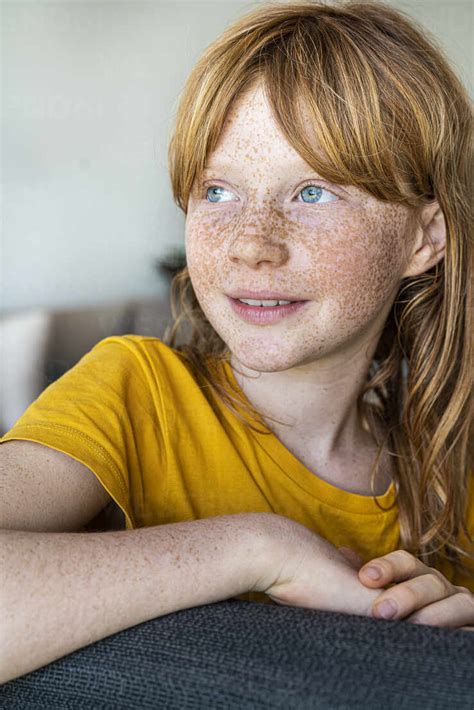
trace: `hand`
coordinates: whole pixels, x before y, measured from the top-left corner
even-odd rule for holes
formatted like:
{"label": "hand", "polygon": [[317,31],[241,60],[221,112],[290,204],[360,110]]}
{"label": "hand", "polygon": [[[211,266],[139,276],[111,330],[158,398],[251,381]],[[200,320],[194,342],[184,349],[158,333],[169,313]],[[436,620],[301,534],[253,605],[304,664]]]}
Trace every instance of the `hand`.
{"label": "hand", "polygon": [[[410,553],[404,550],[397,550],[379,558],[375,558],[359,568],[358,575],[361,582],[369,588],[382,587],[392,582],[403,582],[399,584],[395,584],[381,593],[373,606],[373,616],[377,618],[403,618],[412,623],[474,631],[474,595],[466,587],[453,585],[437,570],[424,564]],[[398,609],[392,617],[382,617],[380,603],[389,600],[395,602]],[[351,548],[340,548],[351,552],[346,553],[356,567],[362,560]],[[380,572],[380,578],[376,580],[370,578],[367,574],[368,567],[376,567]]]}
{"label": "hand", "polygon": [[285,516],[265,514],[264,520],[266,535],[265,553],[263,557],[263,568],[251,591],[264,592],[278,604],[332,611],[365,616],[371,616],[372,604],[379,595],[381,590],[368,589],[359,579],[353,563],[333,545],[325,539],[304,526]]}

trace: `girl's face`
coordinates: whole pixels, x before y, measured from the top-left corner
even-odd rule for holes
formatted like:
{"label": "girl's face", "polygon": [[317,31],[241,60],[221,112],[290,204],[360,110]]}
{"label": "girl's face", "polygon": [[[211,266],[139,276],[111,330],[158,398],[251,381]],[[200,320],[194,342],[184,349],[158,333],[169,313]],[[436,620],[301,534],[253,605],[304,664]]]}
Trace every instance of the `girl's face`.
{"label": "girl's face", "polygon": [[[196,181],[189,201],[186,222],[186,252],[188,269],[197,298],[208,320],[238,360],[249,368],[266,372],[284,370],[318,361],[332,362],[341,355],[343,361],[376,342],[392,304],[407,263],[408,250],[414,235],[412,218],[407,207],[380,201],[353,186],[341,187],[321,179],[287,142],[277,126],[262,90],[257,88],[236,102],[226,121],[218,144],[200,181]],[[251,291],[285,294],[288,300],[305,300],[303,307],[272,323],[250,323],[234,311],[228,294],[244,295]]]}

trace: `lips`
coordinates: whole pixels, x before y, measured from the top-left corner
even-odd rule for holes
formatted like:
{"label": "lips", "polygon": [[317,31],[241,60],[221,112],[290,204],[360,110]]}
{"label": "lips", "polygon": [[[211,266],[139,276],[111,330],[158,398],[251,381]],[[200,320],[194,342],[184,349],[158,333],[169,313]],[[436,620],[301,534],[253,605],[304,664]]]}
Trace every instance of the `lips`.
{"label": "lips", "polygon": [[[279,322],[286,317],[295,317],[299,311],[309,308],[310,301],[298,301],[284,305],[263,307],[259,306],[254,306],[243,303],[237,298],[228,297],[228,301],[233,312],[241,319],[251,324],[260,326],[271,325]],[[275,299],[260,299],[263,300],[281,300]],[[281,299],[282,300],[291,300],[289,299]]]}
{"label": "lips", "polygon": [[234,299],[270,300],[298,302],[303,302],[307,300],[295,295],[284,294],[280,292],[242,290],[229,293],[227,295]]}

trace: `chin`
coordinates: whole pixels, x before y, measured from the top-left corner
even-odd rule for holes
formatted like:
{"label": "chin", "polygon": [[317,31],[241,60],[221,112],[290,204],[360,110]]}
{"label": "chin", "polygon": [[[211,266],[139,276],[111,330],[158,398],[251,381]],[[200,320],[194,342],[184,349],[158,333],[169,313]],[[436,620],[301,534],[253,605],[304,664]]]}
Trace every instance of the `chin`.
{"label": "chin", "polygon": [[310,351],[302,345],[301,339],[296,331],[292,339],[285,338],[283,334],[277,331],[272,333],[270,329],[263,328],[256,334],[244,334],[228,327],[228,323],[219,314],[211,313],[205,313],[208,320],[218,335],[226,344],[235,360],[247,368],[258,372],[267,373],[284,371],[302,365],[307,365],[322,356],[325,351],[325,346],[318,342]]}
{"label": "chin", "polygon": [[237,366],[240,364],[249,369],[258,372],[267,373],[283,371],[290,369],[302,363],[304,357],[302,353],[297,353],[285,352],[281,347],[273,349],[266,347],[264,343],[258,348],[240,343],[234,347],[229,343],[230,350],[236,362]]}
{"label": "chin", "polygon": [[268,358],[258,359],[247,357],[247,358],[235,356],[238,362],[236,364],[237,368],[241,365],[248,369],[256,372],[267,373],[283,371],[290,369],[293,365],[280,362],[271,362]]}

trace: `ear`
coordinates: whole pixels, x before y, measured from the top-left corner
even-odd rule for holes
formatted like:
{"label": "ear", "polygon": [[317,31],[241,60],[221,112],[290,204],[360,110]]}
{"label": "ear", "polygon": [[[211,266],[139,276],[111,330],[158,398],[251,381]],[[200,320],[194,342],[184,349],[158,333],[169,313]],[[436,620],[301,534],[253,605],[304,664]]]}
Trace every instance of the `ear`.
{"label": "ear", "polygon": [[444,215],[437,201],[435,201],[423,207],[418,221],[415,225],[415,235],[409,259],[403,277],[416,276],[425,272],[431,268],[443,258],[445,254],[446,240],[446,224]]}

